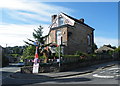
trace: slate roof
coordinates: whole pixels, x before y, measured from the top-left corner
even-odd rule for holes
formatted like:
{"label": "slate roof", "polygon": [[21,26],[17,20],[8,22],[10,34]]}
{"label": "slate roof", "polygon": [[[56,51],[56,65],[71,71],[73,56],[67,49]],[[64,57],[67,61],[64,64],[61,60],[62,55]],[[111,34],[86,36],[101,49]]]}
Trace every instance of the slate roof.
{"label": "slate roof", "polygon": [[83,22],[82,22],[79,20],[68,15],[64,13],[61,14],[63,14],[76,22],[77,22],[84,25],[93,29],[93,30],[95,29],[91,27]]}

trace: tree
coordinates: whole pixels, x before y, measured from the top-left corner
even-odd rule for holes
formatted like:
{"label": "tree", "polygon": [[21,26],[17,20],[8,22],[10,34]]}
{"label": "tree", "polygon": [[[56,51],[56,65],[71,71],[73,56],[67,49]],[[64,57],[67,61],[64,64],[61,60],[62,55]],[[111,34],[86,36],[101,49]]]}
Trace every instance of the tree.
{"label": "tree", "polygon": [[115,53],[116,52],[120,53],[120,45],[119,47],[115,49]]}
{"label": "tree", "polygon": [[30,43],[26,41],[23,41],[28,45],[33,45],[34,42],[38,41],[39,42],[39,46],[42,47],[49,46],[43,42],[45,42],[44,38],[45,39],[48,35],[44,36],[41,34],[43,34],[43,30],[42,32],[43,28],[44,27],[40,26],[39,27],[36,31],[34,28],[33,37],[35,40],[36,41],[29,39],[27,40],[33,43]]}
{"label": "tree", "polygon": [[32,58],[34,58],[35,52],[35,47],[31,45],[29,46],[27,46],[24,51],[23,54],[22,58],[25,59],[27,59],[31,57]]}
{"label": "tree", "polygon": [[[34,44],[37,40],[38,42],[38,48],[39,46],[41,50],[38,52],[41,52],[43,48],[50,45],[52,43],[46,44],[45,43],[45,38],[49,35],[43,36],[42,33],[43,35],[43,30],[42,32],[43,28],[44,27],[40,26],[39,27],[36,31],[34,28],[33,37],[35,40],[28,39],[29,42],[25,41],[24,41],[27,45],[26,49],[24,50],[23,57],[24,58],[32,56],[35,54],[35,46]],[[30,43],[31,42],[33,43]]]}
{"label": "tree", "polygon": [[94,43],[92,47],[92,48],[94,52],[97,48],[98,49],[97,45]]}

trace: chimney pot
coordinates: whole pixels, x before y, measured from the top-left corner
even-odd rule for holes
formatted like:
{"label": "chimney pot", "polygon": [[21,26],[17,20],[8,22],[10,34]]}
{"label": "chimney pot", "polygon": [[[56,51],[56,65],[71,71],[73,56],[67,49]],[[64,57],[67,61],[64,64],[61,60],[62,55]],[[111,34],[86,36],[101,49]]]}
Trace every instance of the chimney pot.
{"label": "chimney pot", "polygon": [[84,23],[84,19],[82,18],[78,20],[81,21],[83,23]]}
{"label": "chimney pot", "polygon": [[52,23],[54,20],[57,16],[58,15],[52,15]]}

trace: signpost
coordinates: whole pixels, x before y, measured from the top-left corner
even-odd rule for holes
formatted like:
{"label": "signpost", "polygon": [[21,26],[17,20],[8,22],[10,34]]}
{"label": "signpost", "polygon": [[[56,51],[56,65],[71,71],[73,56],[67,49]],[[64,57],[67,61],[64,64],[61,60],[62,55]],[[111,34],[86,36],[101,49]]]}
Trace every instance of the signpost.
{"label": "signpost", "polygon": [[37,63],[38,59],[38,41],[34,42],[34,45],[36,45],[35,57],[34,60],[33,69],[33,73],[38,73],[39,71],[39,63]]}
{"label": "signpost", "polygon": [[61,39],[62,35],[60,30],[58,30],[57,33],[57,44],[59,45],[58,49],[59,47],[58,52],[59,50],[59,66],[60,68],[61,56],[60,57],[61,52],[60,47],[61,43]]}
{"label": "signpost", "polygon": [[37,63],[35,64],[34,62],[33,67],[33,73],[38,73],[39,71],[39,63]]}

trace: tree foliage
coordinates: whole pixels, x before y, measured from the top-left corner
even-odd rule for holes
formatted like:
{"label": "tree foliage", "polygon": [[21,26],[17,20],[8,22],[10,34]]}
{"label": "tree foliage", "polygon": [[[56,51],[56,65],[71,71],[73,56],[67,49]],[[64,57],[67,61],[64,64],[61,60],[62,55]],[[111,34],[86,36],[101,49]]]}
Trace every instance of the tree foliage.
{"label": "tree foliage", "polygon": [[116,52],[120,53],[120,45],[119,47],[115,49],[115,53]]}
{"label": "tree foliage", "polygon": [[[27,46],[23,52],[23,54],[22,58],[24,59],[28,59],[31,55],[32,56],[33,56],[34,59],[35,51],[35,47],[31,45],[29,46]],[[27,58],[27,57],[28,57],[28,58]]]}
{"label": "tree foliage", "polygon": [[[44,44],[45,39],[44,41],[44,39],[49,35],[43,36],[43,30],[42,32],[43,28],[42,26],[39,26],[37,30],[35,29],[34,28],[33,36],[34,40],[28,39],[29,42],[25,41],[24,42],[28,45],[33,45],[34,42],[38,41],[40,45],[41,43],[44,47],[45,42]],[[30,44],[30,42],[31,42],[31,43]]]}
{"label": "tree foliage", "polygon": [[42,49],[45,47],[50,45],[52,43],[46,44],[45,43],[45,38],[49,35],[43,36],[43,30],[42,32],[43,28],[42,26],[38,26],[40,27],[36,30],[35,28],[33,33],[33,35],[32,33],[34,40],[28,39],[29,42],[25,41],[24,41],[27,45],[26,49],[25,49],[23,54],[23,58],[28,58],[26,57],[30,58],[32,55],[32,58],[35,54],[35,45],[34,44],[37,40],[38,42],[38,46]]}
{"label": "tree foliage", "polygon": [[98,49],[97,45],[94,43],[92,47],[94,51],[95,50]]}

